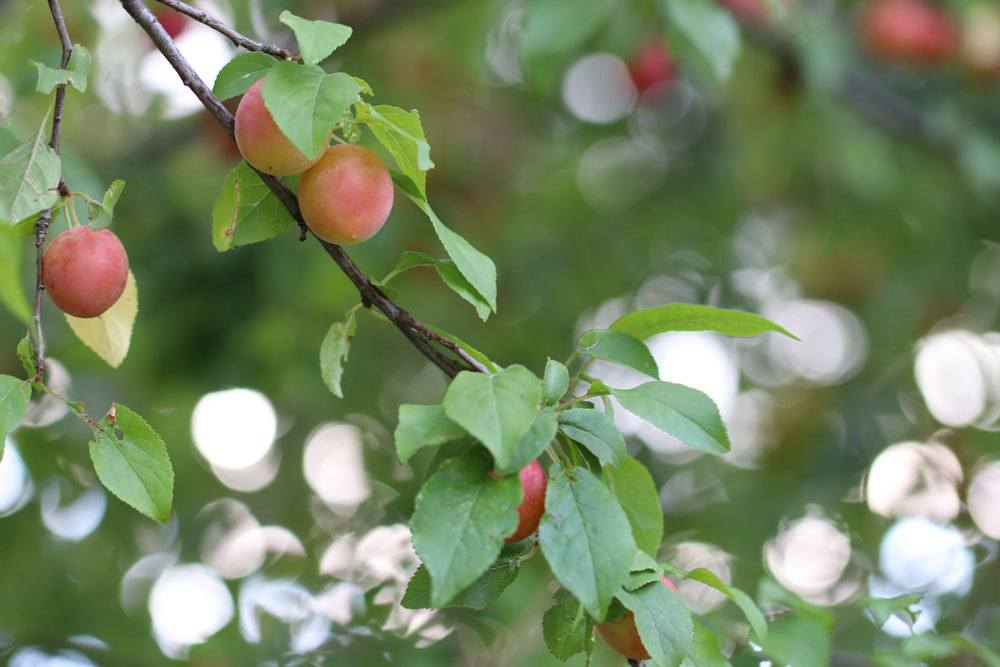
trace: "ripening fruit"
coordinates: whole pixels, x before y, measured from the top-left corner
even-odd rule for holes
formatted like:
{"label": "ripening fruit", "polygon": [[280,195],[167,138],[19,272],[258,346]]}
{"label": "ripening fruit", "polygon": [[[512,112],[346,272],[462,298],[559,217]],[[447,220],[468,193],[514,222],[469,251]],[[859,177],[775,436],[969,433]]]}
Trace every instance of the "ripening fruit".
{"label": "ripening fruit", "polygon": [[302,153],[282,132],[274,121],[264,102],[261,90],[263,79],[255,83],[243,96],[236,111],[234,132],[236,142],[243,157],[252,166],[262,172],[276,176],[288,176],[302,173],[315,164],[320,158],[311,159]]}
{"label": "ripening fruit", "polygon": [[519,523],[514,533],[504,540],[508,544],[521,541],[536,531],[544,511],[544,504],[547,485],[547,478],[541,463],[536,459],[520,470],[519,475],[523,493],[523,499],[517,509],[519,516]]}
{"label": "ripening fruit", "polygon": [[119,238],[109,230],[94,231],[88,227],[77,227],[68,230],[56,237],[43,256],[43,278],[45,289],[56,306],[69,315],[82,318],[93,318],[102,314],[118,301],[124,290],[128,278],[129,264],[126,252]]}
{"label": "ripening fruit", "polygon": [[172,39],[176,39],[188,26],[190,19],[185,15],[180,12],[168,7],[162,7],[154,11],[154,15],[167,33]]}
{"label": "ripening fruit", "polygon": [[928,65],[940,63],[954,54],[958,46],[958,32],[949,15],[939,9],[920,0],[877,0],[866,8],[862,16],[862,33],[866,46],[875,54],[885,58],[913,64]]}
{"label": "ripening fruit", "polygon": [[[623,615],[614,621],[596,625],[595,629],[599,637],[613,650],[629,658],[640,661],[650,659],[650,655],[641,642],[634,620],[634,614],[630,611],[626,611]],[[664,577],[661,582],[676,592],[677,588],[668,578]]]}
{"label": "ripening fruit", "polygon": [[634,85],[640,94],[665,88],[676,76],[676,63],[669,49],[661,38],[652,38],[643,43],[635,52],[628,61],[628,69]]}
{"label": "ripening fruit", "polygon": [[350,144],[338,144],[327,149],[317,164],[306,171],[300,179],[298,197],[303,219],[316,236],[326,241],[343,245],[352,245],[368,240],[380,230],[386,221],[393,205],[393,184],[388,170],[375,153],[361,146]]}

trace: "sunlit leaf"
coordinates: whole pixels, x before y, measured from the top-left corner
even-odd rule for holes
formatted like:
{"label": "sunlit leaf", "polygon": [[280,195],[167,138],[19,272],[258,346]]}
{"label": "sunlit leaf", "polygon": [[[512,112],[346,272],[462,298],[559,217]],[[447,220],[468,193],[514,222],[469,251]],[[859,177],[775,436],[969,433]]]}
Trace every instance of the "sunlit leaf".
{"label": "sunlit leaf", "polygon": [[130,270],[123,294],[113,306],[100,316],[92,318],[78,318],[67,314],[65,317],[70,327],[80,340],[113,368],[118,368],[124,360],[128,353],[135,320],[138,313],[138,298],[136,282],[134,276]]}
{"label": "sunlit leaf", "polygon": [[45,133],[48,120],[47,114],[32,140],[22,144],[0,159],[0,224],[13,225],[30,216],[53,206],[59,199],[57,188],[61,175],[61,163],[58,155],[47,145]]}
{"label": "sunlit leaf", "polygon": [[352,308],[347,314],[343,321],[332,323],[321,345],[320,354],[320,362],[321,374],[326,385],[335,396],[343,398],[341,383],[343,371],[343,366],[349,356],[351,343],[356,329],[356,308]]}
{"label": "sunlit leaf", "polygon": [[777,332],[797,340],[795,336],[780,326],[757,314],[738,310],[724,309],[704,305],[676,303],[628,313],[612,324],[610,329],[644,340],[659,333],[709,331],[732,337],[750,337],[769,332]]}
{"label": "sunlit leaf", "polygon": [[38,77],[36,91],[47,94],[51,93],[58,85],[71,85],[81,92],[87,92],[88,78],[92,68],[92,56],[87,48],[78,44],[74,44],[71,56],[66,69],[52,68],[42,63],[31,61],[37,67]]}
{"label": "sunlit leaf", "polygon": [[295,35],[303,62],[309,65],[317,64],[325,59],[337,49],[348,41],[354,31],[349,26],[321,20],[308,20],[297,16],[286,9],[279,16],[279,21],[290,27]]}
{"label": "sunlit leaf", "polygon": [[726,428],[713,401],[702,392],[686,386],[667,382],[648,382],[631,389],[613,389],[612,393],[623,407],[663,431],[673,436],[689,447],[711,454],[722,455],[730,450],[730,444]]}

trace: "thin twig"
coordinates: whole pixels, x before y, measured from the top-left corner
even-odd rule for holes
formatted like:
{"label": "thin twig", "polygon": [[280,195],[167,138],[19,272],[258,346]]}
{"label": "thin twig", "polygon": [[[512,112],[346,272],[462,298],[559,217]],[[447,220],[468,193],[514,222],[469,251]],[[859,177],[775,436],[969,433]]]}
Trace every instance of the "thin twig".
{"label": "thin twig", "polygon": [[244,48],[250,51],[260,51],[281,59],[293,60],[297,57],[291,52],[275,45],[271,45],[256,41],[245,36],[226,25],[206,12],[179,0],[156,0],[159,2],[211,28],[226,37],[236,46]]}
{"label": "thin twig", "polygon": [[[356,287],[363,305],[376,308],[392,322],[420,352],[450,377],[454,377],[459,371],[467,369],[486,372],[487,368],[463,349],[460,345],[436,333],[386,296],[357,266],[341,246],[324,241],[312,235]],[[184,84],[193,92],[221,126],[233,137],[234,117],[213,94],[180,52],[156,18],[141,0],[120,0],[123,7],[144,30],[177,73]],[[306,229],[295,195],[278,178],[257,172],[302,228]],[[459,363],[436,348],[435,344],[440,345],[459,359]]]}
{"label": "thin twig", "polygon": [[[855,114],[883,130],[917,142],[935,150],[946,149],[941,136],[934,133],[923,112],[907,98],[891,89],[874,77],[861,70],[848,70],[835,89],[835,95]],[[788,34],[779,27],[753,19],[737,17],[743,33],[749,42],[773,55],[794,71],[798,71],[802,68],[801,56]]]}
{"label": "thin twig", "polygon": [[[43,381],[45,374],[45,346],[41,315],[42,294],[44,290],[43,271],[44,246],[52,216],[52,209],[50,208],[40,214],[35,225],[36,277],[32,335],[36,370],[33,382]],[[50,11],[60,42],[62,51],[59,68],[66,69],[72,56],[73,47],[59,0],[48,0]],[[60,150],[61,132],[65,101],[66,84],[56,86],[54,108],[49,147],[58,154]],[[64,180],[60,180],[58,188],[60,195],[65,196],[69,189]]]}

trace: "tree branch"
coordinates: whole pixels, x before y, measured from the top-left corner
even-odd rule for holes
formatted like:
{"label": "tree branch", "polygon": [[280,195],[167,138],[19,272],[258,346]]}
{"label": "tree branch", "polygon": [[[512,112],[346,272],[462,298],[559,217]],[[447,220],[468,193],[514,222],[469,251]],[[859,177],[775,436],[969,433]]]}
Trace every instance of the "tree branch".
{"label": "tree branch", "polygon": [[[45,374],[45,346],[41,315],[42,294],[44,290],[43,271],[44,246],[52,216],[52,207],[40,213],[35,225],[36,273],[34,306],[31,332],[33,340],[34,356],[36,368],[34,382],[43,381]],[[50,11],[60,42],[62,51],[59,68],[66,69],[72,54],[73,48],[59,0],[48,0]],[[52,125],[49,145],[57,154],[60,150],[61,132],[65,101],[66,83],[56,87]],[[65,181],[60,180],[59,187],[60,195],[65,195],[68,191]]]}
{"label": "tree branch", "polygon": [[[855,114],[884,130],[904,138],[918,142],[934,150],[948,150],[940,136],[935,134],[920,109],[909,100],[862,70],[856,69],[846,71],[834,94]],[[795,46],[785,31],[775,26],[753,19],[736,16],[742,31],[750,43],[770,53],[796,72],[802,68],[801,59]]]}
{"label": "tree branch", "polygon": [[204,11],[179,0],[156,0],[161,4],[169,7],[215,30],[227,38],[236,46],[252,51],[260,51],[281,59],[293,60],[297,57],[291,52],[275,45],[269,45],[251,39],[234,30]]}
{"label": "tree branch", "polygon": [[[484,365],[466,352],[461,346],[439,335],[385,295],[359,268],[341,246],[324,241],[313,235],[315,239],[357,288],[362,302],[368,308],[375,307],[393,323],[420,352],[450,377],[454,377],[459,371],[468,369],[483,372],[488,371]],[[193,92],[221,126],[233,137],[234,117],[215,96],[192,68],[155,17],[141,0],[120,0],[124,9],[148,35],[177,73],[184,84]],[[278,178],[257,172],[302,228],[307,229],[298,207],[296,196]],[[462,362],[457,362],[440,351],[435,344],[445,348]]]}

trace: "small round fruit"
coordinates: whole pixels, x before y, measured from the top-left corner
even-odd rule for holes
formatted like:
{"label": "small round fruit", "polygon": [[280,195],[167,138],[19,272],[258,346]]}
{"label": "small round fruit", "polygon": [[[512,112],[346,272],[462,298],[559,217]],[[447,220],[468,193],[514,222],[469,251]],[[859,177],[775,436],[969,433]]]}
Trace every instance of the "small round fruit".
{"label": "small round fruit", "polygon": [[862,34],[867,47],[874,53],[884,58],[919,65],[932,65],[942,62],[954,54],[958,47],[958,30],[947,13],[921,0],[878,0],[869,5],[862,16]]}
{"label": "small round fruit", "polygon": [[252,166],[262,172],[276,176],[288,176],[302,173],[315,164],[320,158],[311,159],[305,155],[287,138],[274,121],[264,102],[261,90],[264,79],[255,83],[243,96],[236,111],[234,132],[236,142],[243,157]]}
{"label": "small round fruit", "polygon": [[190,19],[186,16],[178,11],[167,7],[163,7],[154,11],[154,15],[167,33],[172,39],[176,39],[188,26]]}
{"label": "small round fruit", "polygon": [[93,318],[102,314],[118,301],[124,291],[128,277],[129,265],[127,254],[119,238],[109,230],[94,231],[88,227],[78,227],[68,230],[56,237],[43,256],[43,283],[51,299],[64,313],[81,318]]}
{"label": "small round fruit", "polygon": [[544,504],[547,485],[547,478],[543,468],[538,460],[534,460],[519,471],[519,477],[523,493],[523,499],[517,509],[519,516],[519,522],[516,531],[505,540],[507,544],[521,541],[536,531],[544,511]]}
{"label": "small round fruit", "polygon": [[628,67],[633,83],[640,94],[665,88],[676,76],[676,62],[667,46],[661,38],[654,38],[648,40],[638,48],[629,60]]}
{"label": "small round fruit", "polygon": [[[596,625],[595,629],[599,637],[612,649],[628,658],[641,661],[650,659],[650,655],[641,641],[634,620],[634,615],[631,611],[627,611],[616,620],[610,622]],[[661,581],[673,591],[677,590],[676,586],[666,576]]]}
{"label": "small round fruit", "polygon": [[393,184],[388,169],[372,151],[354,144],[339,144],[327,149],[317,164],[305,172],[300,179],[298,196],[301,213],[307,225],[318,237],[326,241],[343,245],[352,245],[368,240],[380,230],[386,221],[393,205]]}

